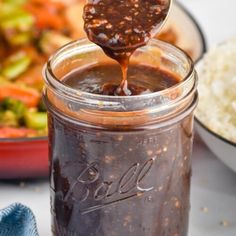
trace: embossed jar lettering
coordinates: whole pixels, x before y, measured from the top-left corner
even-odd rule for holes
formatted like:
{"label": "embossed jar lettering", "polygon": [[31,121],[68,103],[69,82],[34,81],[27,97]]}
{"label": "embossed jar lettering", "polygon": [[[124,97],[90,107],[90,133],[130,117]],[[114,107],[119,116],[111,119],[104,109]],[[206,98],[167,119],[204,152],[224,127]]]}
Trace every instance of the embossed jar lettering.
{"label": "embossed jar lettering", "polygon": [[[85,202],[88,198],[91,193],[95,202],[94,205],[82,210],[81,213],[87,213],[101,208],[105,206],[119,202],[149,191],[153,190],[153,186],[142,186],[142,182],[151,170],[155,160],[155,158],[152,158],[142,164],[138,163],[133,164],[117,181],[111,181],[109,182],[105,181],[100,183],[92,194],[89,185],[94,183],[99,180],[100,174],[97,161],[88,165],[79,175],[75,182],[71,186],[71,187],[65,195],[63,201],[67,201],[72,195],[73,191],[77,184],[82,184],[85,186],[85,190],[83,196],[79,196],[73,197],[73,200],[78,203]],[[100,201],[102,200],[104,201],[104,205],[96,205],[96,201]]]}

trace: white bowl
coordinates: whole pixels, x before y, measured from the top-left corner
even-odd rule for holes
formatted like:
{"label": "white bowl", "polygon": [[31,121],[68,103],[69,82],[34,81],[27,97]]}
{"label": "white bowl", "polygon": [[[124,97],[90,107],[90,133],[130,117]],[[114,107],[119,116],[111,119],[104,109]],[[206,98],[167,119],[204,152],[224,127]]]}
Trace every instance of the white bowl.
{"label": "white bowl", "polygon": [[227,166],[231,169],[236,172],[236,144],[211,131],[195,117],[195,127],[198,133],[202,139],[212,152]]}

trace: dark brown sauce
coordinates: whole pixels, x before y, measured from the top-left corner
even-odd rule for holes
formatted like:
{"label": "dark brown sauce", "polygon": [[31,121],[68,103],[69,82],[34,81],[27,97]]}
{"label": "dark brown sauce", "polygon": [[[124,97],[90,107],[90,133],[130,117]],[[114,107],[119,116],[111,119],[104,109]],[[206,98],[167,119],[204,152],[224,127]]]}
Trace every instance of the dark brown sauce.
{"label": "dark brown sauce", "polygon": [[[77,70],[71,73],[64,78],[63,82],[73,88],[86,92],[103,95],[111,95],[109,96],[121,95],[117,93],[120,83],[120,79],[122,75],[119,65],[110,63],[111,64],[100,64],[86,67]],[[151,66],[140,64],[130,64],[129,69],[127,75],[128,80],[132,82],[124,86],[123,91],[130,96],[133,95],[138,95],[151,93],[166,89],[178,83],[180,80],[177,76],[172,74],[169,72]]]}
{"label": "dark brown sauce", "polygon": [[117,1],[111,0],[90,0],[88,4],[84,8],[84,28],[89,39],[100,46],[108,56],[118,61],[122,69],[122,80],[116,92],[117,95],[130,95],[131,91],[128,90],[127,71],[130,57],[136,49],[147,44],[150,38],[154,36],[165,19],[169,9],[170,1],[166,0],[121,0]]}
{"label": "dark brown sauce", "polygon": [[110,129],[99,130],[80,125],[50,111],[49,116],[49,145],[51,165],[51,194],[52,228],[54,236],[178,236],[187,236],[189,206],[189,194],[191,170],[190,159],[192,136],[192,116],[187,117],[180,123],[164,129],[129,130],[129,132],[121,129],[117,131]]}
{"label": "dark brown sauce", "polygon": [[[189,198],[191,170],[191,161],[190,157],[192,141],[192,114],[180,121],[166,127],[152,126],[141,127],[135,124],[136,111],[128,111],[134,115],[123,123],[122,119],[126,112],[113,110],[114,117],[110,116],[110,111],[102,111],[95,114],[91,108],[76,106],[70,109],[77,115],[87,114],[74,121],[62,113],[50,110],[49,115],[49,151],[50,155],[52,230],[54,236],[135,236],[187,236],[188,228]],[[122,75],[119,64],[99,64],[81,68],[65,76],[62,81],[69,87],[94,94],[115,95]],[[129,64],[128,79],[132,82],[127,85],[133,96],[162,90],[172,86],[179,82],[178,77],[161,69],[141,64]],[[152,115],[148,113],[150,106],[147,102],[147,121],[152,120]],[[141,115],[142,124],[146,123]],[[92,119],[94,126],[89,126]]]}

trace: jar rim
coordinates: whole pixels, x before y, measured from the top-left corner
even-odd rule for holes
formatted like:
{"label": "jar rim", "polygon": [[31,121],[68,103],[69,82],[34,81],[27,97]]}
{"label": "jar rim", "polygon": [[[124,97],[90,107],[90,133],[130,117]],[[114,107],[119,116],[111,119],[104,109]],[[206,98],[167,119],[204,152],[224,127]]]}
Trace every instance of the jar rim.
{"label": "jar rim", "polygon": [[[178,47],[162,41],[157,39],[151,39],[148,45],[151,44],[154,46],[157,45],[161,46],[165,48],[174,50],[183,57],[185,58],[189,66],[188,70],[186,74],[182,80],[178,83],[166,89],[151,93],[147,94],[136,95],[128,96],[115,96],[103,95],[95,94],[79,90],[65,85],[62,81],[58,80],[56,75],[54,73],[52,68],[53,62],[62,52],[75,46],[79,47],[83,45],[88,46],[95,48],[100,47],[88,40],[88,39],[84,38],[79,40],[73,41],[65,45],[58,50],[55,54],[50,57],[48,61],[45,65],[43,69],[43,73],[46,83],[53,88],[58,90],[65,95],[69,95],[71,99],[79,99],[82,97],[85,99],[103,101],[109,100],[109,102],[119,102],[123,101],[123,102],[137,99],[151,99],[158,96],[164,96],[167,94],[169,94],[182,86],[186,83],[188,83],[191,78],[191,76],[194,72],[194,64],[190,56],[185,53],[182,49]],[[147,47],[145,46],[140,49]]]}
{"label": "jar rim", "polygon": [[[196,91],[197,85],[197,78],[193,63],[189,56],[182,50],[174,46],[159,40],[150,40],[148,45],[137,50],[136,59],[141,58],[142,60],[142,55],[150,56],[154,61],[149,63],[165,68],[165,66],[170,67],[170,71],[174,73],[180,73],[181,78],[180,82],[166,89],[152,93],[132,96],[111,96],[94,94],[78,90],[68,86],[61,81],[63,77],[61,73],[66,75],[75,69],[78,62],[82,62],[87,63],[87,59],[89,59],[88,65],[95,62],[100,63],[96,59],[96,53],[104,55],[101,48],[86,39],[71,42],[60,49],[50,58],[43,71],[46,87],[43,95],[45,103],[49,110],[59,112],[64,117],[91,125],[92,124],[103,127],[126,127],[135,126],[139,127],[152,124],[162,125],[166,122],[174,122],[182,117],[186,116],[195,108],[197,101],[197,95]],[[84,60],[81,56],[85,55]]]}

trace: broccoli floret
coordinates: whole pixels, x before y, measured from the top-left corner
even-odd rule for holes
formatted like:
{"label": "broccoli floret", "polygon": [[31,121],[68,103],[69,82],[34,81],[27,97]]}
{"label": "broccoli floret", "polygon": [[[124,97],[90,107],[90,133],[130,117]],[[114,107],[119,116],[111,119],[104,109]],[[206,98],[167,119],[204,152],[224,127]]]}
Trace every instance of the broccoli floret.
{"label": "broccoli floret", "polygon": [[13,112],[17,119],[22,119],[27,109],[26,105],[22,102],[18,100],[10,98],[7,98],[0,102],[0,111],[7,112],[5,111],[9,111]]}

